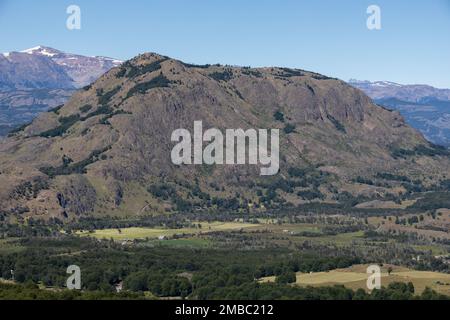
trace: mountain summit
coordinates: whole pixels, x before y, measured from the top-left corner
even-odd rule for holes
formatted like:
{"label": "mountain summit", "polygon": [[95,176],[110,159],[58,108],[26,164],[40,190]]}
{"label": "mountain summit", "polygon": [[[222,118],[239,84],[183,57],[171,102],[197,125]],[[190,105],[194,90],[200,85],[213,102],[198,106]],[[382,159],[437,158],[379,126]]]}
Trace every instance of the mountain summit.
{"label": "mountain summit", "polygon": [[[112,69],[92,84],[76,92],[64,106],[42,114],[32,123],[0,143],[0,200],[4,219],[52,218],[73,220],[83,216],[125,216],[203,210],[251,211],[293,207],[308,202],[336,203],[351,195],[398,195],[407,190],[390,177],[403,176],[409,181],[420,180],[426,185],[437,183],[450,168],[446,151],[429,144],[422,135],[407,125],[399,114],[376,105],[365,94],[342,81],[304,70],[273,67],[257,69],[216,65],[193,65],[152,53],[145,53]],[[258,167],[246,165],[173,165],[170,159],[174,143],[170,139],[174,130],[184,128],[191,131],[195,121],[202,121],[204,128],[231,129],[280,129],[280,173],[272,177],[261,177]]]}

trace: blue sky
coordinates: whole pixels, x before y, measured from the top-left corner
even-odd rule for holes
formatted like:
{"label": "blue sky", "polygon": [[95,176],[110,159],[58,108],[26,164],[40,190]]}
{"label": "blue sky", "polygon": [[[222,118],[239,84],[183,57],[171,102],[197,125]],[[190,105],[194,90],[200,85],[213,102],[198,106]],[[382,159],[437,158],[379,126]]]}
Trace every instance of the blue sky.
{"label": "blue sky", "polygon": [[[216,63],[251,66],[282,66],[306,69],[347,80],[351,78],[374,80],[388,80],[403,83],[421,83],[450,88],[450,0],[339,0],[222,0],[130,0],[126,1],[86,0],[0,0],[0,52],[16,51],[39,45],[44,45],[70,52],[91,55],[104,55],[122,59],[127,59],[146,51],[156,52],[193,63]],[[72,4],[80,5],[82,15],[82,29],[75,31],[66,30],[66,8]],[[366,28],[367,7],[372,4],[380,5],[382,17],[382,30],[372,32]]]}

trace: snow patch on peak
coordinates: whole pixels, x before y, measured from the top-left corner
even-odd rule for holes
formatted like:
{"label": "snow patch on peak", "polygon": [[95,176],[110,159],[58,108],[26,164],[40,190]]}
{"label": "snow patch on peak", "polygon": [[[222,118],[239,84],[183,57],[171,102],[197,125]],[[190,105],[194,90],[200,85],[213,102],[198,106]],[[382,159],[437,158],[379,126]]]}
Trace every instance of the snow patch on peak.
{"label": "snow patch on peak", "polygon": [[402,85],[394,82],[386,81],[377,81],[379,82],[375,82],[374,85],[381,86],[389,86],[402,87]]}
{"label": "snow patch on peak", "polygon": [[99,56],[95,56],[92,58],[94,58],[105,61],[109,61],[116,65],[119,65],[123,63],[123,61],[117,59],[109,58],[111,57]]}
{"label": "snow patch on peak", "polygon": [[364,80],[350,79],[348,83],[356,85],[362,85],[376,87],[403,87],[403,85],[394,82],[388,81],[370,81]]}
{"label": "snow patch on peak", "polygon": [[42,55],[50,57],[55,57],[53,56],[57,55],[57,51],[53,49],[44,47],[42,46],[37,46],[32,48],[31,48],[21,51],[21,53],[33,54],[37,53]]}
{"label": "snow patch on peak", "polygon": [[20,51],[22,53],[26,53],[31,54],[35,51],[39,50],[43,47],[39,46],[38,46],[24,50]]}

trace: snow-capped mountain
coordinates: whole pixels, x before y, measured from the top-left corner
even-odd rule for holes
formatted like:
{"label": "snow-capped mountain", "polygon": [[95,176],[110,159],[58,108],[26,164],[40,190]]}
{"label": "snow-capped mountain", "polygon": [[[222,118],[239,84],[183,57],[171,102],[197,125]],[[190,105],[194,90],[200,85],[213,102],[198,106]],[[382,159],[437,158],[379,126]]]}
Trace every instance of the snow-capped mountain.
{"label": "snow-capped mountain", "polygon": [[47,56],[35,55],[18,52],[13,52],[0,55],[0,91],[8,91],[34,89],[71,89],[75,88],[75,82],[67,73],[64,68],[56,63]]}
{"label": "snow-capped mountain", "polygon": [[0,54],[0,136],[4,135],[13,128],[31,120],[40,113],[64,103],[76,89],[92,83],[112,68],[120,65],[123,61],[105,57],[90,57],[77,54],[67,53],[48,47],[39,46],[24,50]]}
{"label": "snow-capped mountain", "polygon": [[362,90],[373,99],[379,99],[394,98],[411,102],[418,102],[422,99],[432,97],[436,99],[446,101],[450,100],[450,89],[440,89],[427,85],[416,84],[414,85],[404,85],[393,82],[385,81],[377,81],[373,82],[350,79],[349,84],[357,88]]}
{"label": "snow-capped mountain", "polygon": [[[26,83],[28,73],[21,73],[14,72],[13,68],[28,69],[40,72],[42,78],[47,78],[48,72],[52,73],[49,78],[59,79],[54,85],[60,88],[64,88],[73,87],[78,88],[87,85],[94,81],[101,75],[112,68],[120,65],[122,61],[106,57],[96,56],[92,57],[63,52],[49,47],[37,46],[20,52],[4,53],[2,58],[0,55],[0,78],[5,70],[10,70],[20,78],[19,84]],[[39,70],[49,64],[54,64],[53,70]],[[3,68],[2,64],[8,64],[8,62],[13,65],[9,69]],[[70,84],[66,83],[68,79],[63,79],[66,75],[69,79]],[[35,85],[33,80],[30,84]],[[17,82],[12,79],[12,83]],[[36,87],[40,87],[39,83]]]}
{"label": "snow-capped mountain", "polygon": [[397,83],[386,81],[379,81],[375,82],[354,80],[352,79],[349,84],[363,91],[373,99],[378,104],[399,111],[410,125],[421,131],[426,138],[433,143],[450,147],[450,89],[440,89],[427,85],[402,85]]}

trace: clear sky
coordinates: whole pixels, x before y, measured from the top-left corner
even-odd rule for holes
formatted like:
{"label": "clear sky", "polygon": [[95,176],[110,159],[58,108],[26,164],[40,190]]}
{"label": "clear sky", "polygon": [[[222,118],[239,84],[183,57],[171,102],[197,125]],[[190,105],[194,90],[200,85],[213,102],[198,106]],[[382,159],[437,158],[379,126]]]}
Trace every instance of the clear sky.
{"label": "clear sky", "polygon": [[[127,59],[146,51],[156,52],[193,63],[216,63],[251,66],[277,66],[296,67],[314,71],[346,80],[353,78],[364,80],[387,80],[403,83],[421,83],[450,88],[450,0],[282,0],[70,0],[0,0],[0,52],[18,51],[39,45],[50,46],[64,51],[89,55],[102,55],[123,59]],[[69,31],[66,27],[66,8],[72,4],[80,5],[82,30]],[[371,31],[366,28],[367,15],[366,10],[371,3],[381,7],[382,30]]]}

